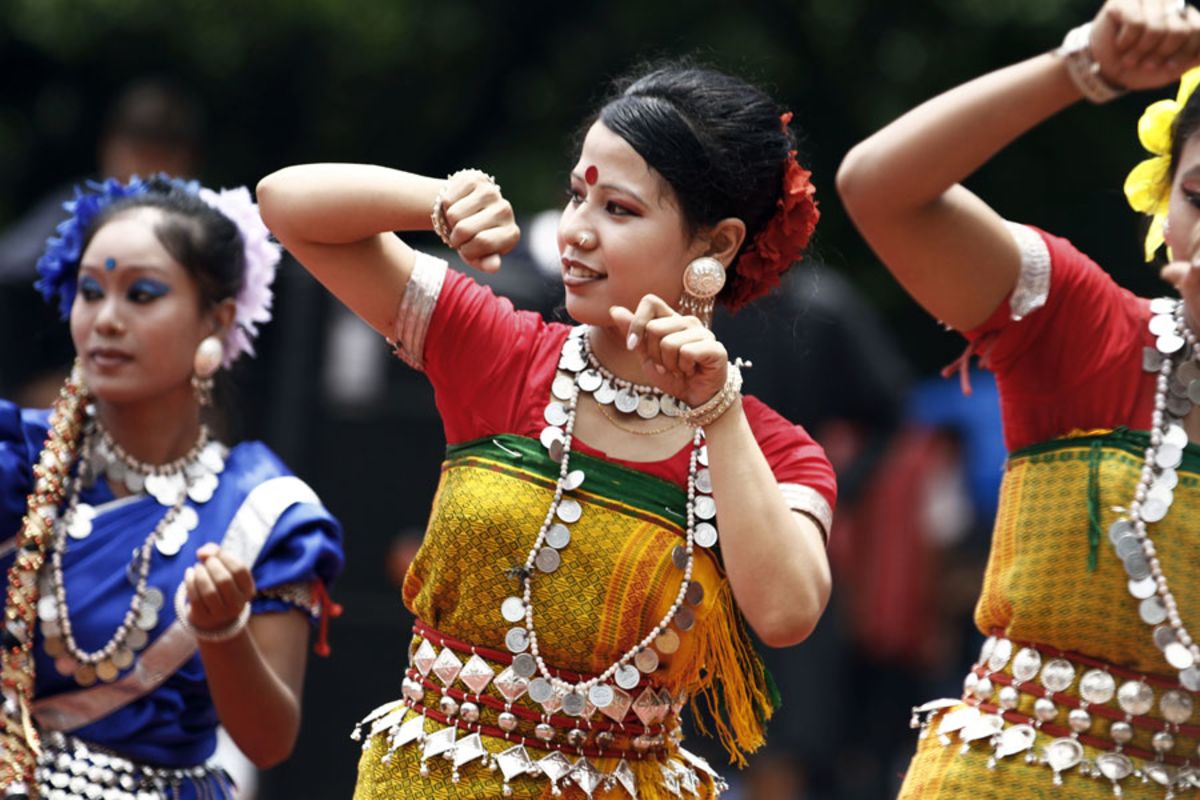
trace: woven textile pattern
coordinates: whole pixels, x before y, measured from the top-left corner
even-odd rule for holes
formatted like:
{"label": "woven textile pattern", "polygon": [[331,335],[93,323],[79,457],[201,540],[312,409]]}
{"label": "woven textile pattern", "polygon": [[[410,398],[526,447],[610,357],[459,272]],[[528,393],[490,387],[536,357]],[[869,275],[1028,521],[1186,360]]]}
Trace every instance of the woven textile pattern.
{"label": "woven textile pattern", "polygon": [[[685,497],[679,487],[592,459],[572,456],[572,467],[581,466],[589,475],[582,488],[572,494],[584,508],[580,520],[570,525],[571,541],[562,551],[562,565],[552,573],[535,572],[533,579],[534,621],[545,663],[579,673],[598,674],[619,658],[659,622],[676,598],[683,572],[672,561],[672,551],[683,542]],[[515,436],[452,452],[445,463],[426,536],[405,580],[403,595],[407,607],[429,626],[461,641],[503,652],[508,627],[498,611],[504,598],[520,593],[519,581],[504,572],[523,563],[553,497],[555,464],[526,446],[517,454]],[[715,553],[697,547],[692,579],[704,587],[704,599],[695,609],[696,626],[680,634],[680,646],[653,675],[653,684],[672,693],[723,693],[718,704],[731,720],[716,732],[750,751],[758,745],[770,706],[764,670],[752,652]],[[499,796],[500,777],[478,766],[463,769],[458,784],[449,781],[450,766],[432,759],[429,778],[419,776],[419,747],[400,747],[383,763],[387,737],[375,736],[362,756],[356,798],[489,798]],[[639,798],[667,797],[658,760],[630,761],[638,780]],[[518,779],[512,783],[515,798],[550,797],[547,781]],[[513,742],[483,735],[484,747],[493,754],[511,747]],[[595,798],[626,797],[623,788],[597,789]],[[611,770],[619,759],[595,758],[592,762],[603,771]],[[578,787],[563,784],[564,797],[584,797]],[[713,796],[711,782],[704,776],[701,797]],[[537,711],[525,696],[514,705]],[[485,709],[483,722],[491,725],[491,712]],[[428,731],[440,727],[427,719]]]}
{"label": "woven textile pattern", "polygon": [[[989,561],[975,619],[980,630],[1058,650],[1079,653],[1139,673],[1176,681],[1177,675],[1152,641],[1151,628],[1140,620],[1136,601],[1127,593],[1128,578],[1108,539],[1108,527],[1122,516],[1113,506],[1126,506],[1132,498],[1142,466],[1146,435],[1124,431],[1083,435],[1025,448],[1008,459]],[[1063,787],[1054,787],[1048,768],[1028,766],[1020,757],[1007,758],[988,769],[989,748],[977,742],[963,755],[957,741],[945,748],[939,743],[935,722],[931,734],[921,741],[901,791],[901,798],[1038,798],[1042,797],[1111,798],[1114,792],[1109,782],[1081,776],[1076,769],[1063,774]],[[1200,525],[1200,450],[1189,444],[1169,515],[1149,529],[1186,625],[1200,620],[1200,560],[1196,556]],[[1122,785],[1125,798],[1162,798],[1163,787],[1130,780]],[[1150,732],[1139,729],[1131,746],[1150,748]],[[1039,733],[1033,752],[1038,754],[1051,737]],[[1024,695],[1019,710],[1032,714],[1032,697]],[[1096,734],[1105,737],[1109,722],[1098,718]],[[1089,571],[1089,549],[1095,546],[1096,568]],[[1085,757],[1090,760],[1103,751],[1085,747]],[[1190,743],[1185,749],[1194,757],[1195,747]],[[1069,691],[1077,695],[1077,683]]]}

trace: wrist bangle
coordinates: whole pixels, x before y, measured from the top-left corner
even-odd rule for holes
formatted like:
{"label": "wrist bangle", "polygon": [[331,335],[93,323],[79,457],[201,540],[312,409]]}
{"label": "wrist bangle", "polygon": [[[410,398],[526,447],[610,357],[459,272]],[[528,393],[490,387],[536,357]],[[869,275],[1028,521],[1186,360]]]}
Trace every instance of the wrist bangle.
{"label": "wrist bangle", "polygon": [[250,602],[244,604],[236,619],[225,627],[213,630],[206,630],[198,629],[189,622],[188,617],[190,609],[186,596],[186,583],[181,582],[176,592],[174,605],[177,619],[183,629],[199,641],[210,642],[221,642],[231,639],[237,635],[246,627],[251,613]]}
{"label": "wrist bangle", "polygon": [[1063,43],[1055,52],[1064,62],[1071,80],[1087,100],[1095,104],[1104,104],[1126,93],[1124,87],[1114,85],[1103,77],[1091,49],[1091,37],[1092,23],[1088,22],[1069,31],[1064,38]]}
{"label": "wrist bangle", "polygon": [[690,427],[703,427],[710,425],[722,416],[734,403],[739,398],[743,382],[741,366],[752,366],[747,362],[743,362],[738,358],[728,366],[727,378],[723,388],[701,405],[681,412],[680,416]]}
{"label": "wrist bangle", "polygon": [[451,230],[445,214],[445,198],[450,182],[455,178],[461,176],[475,177],[492,184],[497,185],[493,177],[477,169],[463,169],[449,175],[435,198],[431,211],[431,218],[432,228],[447,248],[454,250],[450,237]]}

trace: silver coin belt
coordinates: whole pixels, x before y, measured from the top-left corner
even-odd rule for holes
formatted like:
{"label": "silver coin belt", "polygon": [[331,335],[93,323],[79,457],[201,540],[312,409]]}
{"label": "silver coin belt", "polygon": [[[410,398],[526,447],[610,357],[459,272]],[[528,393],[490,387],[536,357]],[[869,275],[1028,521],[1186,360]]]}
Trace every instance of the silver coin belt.
{"label": "silver coin belt", "polygon": [[[638,778],[629,763],[648,760],[657,764],[661,785],[675,797],[700,797],[703,774],[721,791],[725,784],[704,760],[673,746],[681,739],[678,716],[687,696],[674,697],[647,684],[637,698],[618,688],[614,701],[601,710],[589,704],[580,716],[565,716],[559,703],[531,705],[528,698],[530,681],[514,673],[511,655],[458,643],[419,623],[403,685],[403,700],[383,705],[359,723],[351,737],[358,741],[385,734],[388,747],[381,760],[388,764],[402,747],[416,748],[420,761],[419,773],[428,778],[439,761],[449,762],[450,781],[459,783],[462,770],[473,767],[501,773],[500,794],[511,797],[513,780],[548,780],[556,797],[565,785],[573,784],[591,798],[597,790],[611,791],[620,785],[630,797],[637,798]],[[483,736],[506,740],[511,745],[496,753],[485,748]],[[606,770],[599,759],[617,762]]]}
{"label": "silver coin belt", "polygon": [[566,339],[552,386],[552,398],[543,412],[547,425],[539,436],[552,461],[560,464],[560,472],[548,511],[523,564],[509,571],[521,581],[521,594],[507,597],[498,609],[504,622],[511,625],[505,636],[505,646],[514,656],[513,671],[531,680],[529,694],[536,703],[560,702],[564,714],[579,717],[589,704],[602,709],[612,702],[616,689],[631,689],[639,684],[640,674],[652,674],[660,667],[660,655],[677,651],[680,633],[685,633],[696,624],[694,608],[703,600],[704,586],[691,580],[695,547],[712,548],[717,542],[716,515],[703,430],[695,429],[689,462],[685,542],[673,549],[673,563],[681,572],[680,588],[669,610],[651,631],[597,676],[578,682],[566,682],[549,670],[541,654],[534,619],[533,585],[536,575],[558,571],[571,538],[571,526],[580,520],[585,509],[575,494],[587,481],[584,470],[570,470],[570,453],[579,394],[586,391],[587,358],[586,327],[575,327]]}
{"label": "silver coin belt", "polygon": [[40,799],[45,800],[173,800],[182,796],[182,787],[189,783],[194,784],[196,800],[234,800],[236,793],[230,778],[221,768],[211,765],[201,765],[185,768],[164,768],[141,764],[59,732],[44,734],[37,775]]}
{"label": "silver coin belt", "polygon": [[[191,458],[173,463],[142,483],[142,491],[157,490],[156,500],[168,510],[135,551],[126,574],[134,589],[129,606],[119,626],[106,644],[94,651],[83,650],[75,639],[68,606],[62,560],[69,541],[86,539],[92,534],[96,508],[80,501],[81,490],[90,480],[103,473],[113,480],[112,473],[103,466],[105,460],[94,458],[97,429],[94,423],[88,425],[81,449],[81,464],[90,465],[90,469],[81,469],[73,480],[66,511],[56,524],[53,548],[38,577],[39,593],[37,612],[43,636],[43,649],[54,661],[56,671],[65,676],[71,676],[82,686],[115,681],[122,671],[133,665],[135,654],[147,645],[150,632],[157,627],[165,599],[161,590],[149,585],[148,578],[154,551],[169,559],[177,555],[200,520],[195,508],[185,504],[188,499],[199,506],[213,496],[224,468],[226,452],[221,444],[208,441],[207,431],[202,428],[198,444],[192,449]],[[135,472],[132,467],[122,471],[126,481]]]}
{"label": "silver coin belt", "polygon": [[[1110,782],[1116,797],[1132,782],[1151,783],[1162,787],[1167,798],[1200,786],[1200,772],[1189,763],[1197,758],[1200,728],[1190,724],[1195,706],[1195,696],[1178,684],[1117,668],[1086,657],[992,636],[986,640],[976,663],[964,681],[964,698],[936,700],[913,709],[912,726],[921,730],[921,738],[936,733],[944,747],[959,743],[964,754],[979,746],[990,747],[989,769],[1008,757],[1023,757],[1026,763],[1043,765],[1052,770],[1054,785],[1063,785],[1063,775],[1073,771],[1081,776]],[[1087,757],[1085,745],[1101,752],[1092,758]],[[1050,739],[1037,748],[1039,734]]]}

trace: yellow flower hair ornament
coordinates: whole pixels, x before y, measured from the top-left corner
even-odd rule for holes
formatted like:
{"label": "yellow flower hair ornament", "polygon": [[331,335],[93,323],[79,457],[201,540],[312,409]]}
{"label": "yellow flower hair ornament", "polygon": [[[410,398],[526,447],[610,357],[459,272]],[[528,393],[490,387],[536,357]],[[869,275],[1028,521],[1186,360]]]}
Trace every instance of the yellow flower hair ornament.
{"label": "yellow flower hair ornament", "polygon": [[1164,244],[1164,226],[1167,215],[1171,189],[1169,177],[1172,132],[1175,120],[1200,82],[1200,66],[1183,74],[1175,100],[1159,100],[1146,108],[1138,122],[1138,134],[1141,144],[1152,156],[1136,165],[1129,173],[1124,184],[1124,190],[1128,203],[1134,210],[1152,216],[1144,245],[1146,262],[1152,261],[1159,247]]}

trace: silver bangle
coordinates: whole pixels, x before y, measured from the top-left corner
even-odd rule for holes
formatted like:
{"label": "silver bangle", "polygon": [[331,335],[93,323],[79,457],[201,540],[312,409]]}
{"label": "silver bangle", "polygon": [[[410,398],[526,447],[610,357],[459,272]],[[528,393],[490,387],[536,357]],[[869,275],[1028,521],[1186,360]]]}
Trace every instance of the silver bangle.
{"label": "silver bangle", "polygon": [[450,183],[455,178],[461,176],[471,176],[479,178],[497,186],[494,177],[477,169],[469,168],[457,171],[449,175],[435,198],[431,211],[431,218],[432,228],[447,248],[454,249],[450,239],[451,230],[445,214],[445,196]]}
{"label": "silver bangle", "polygon": [[721,417],[734,403],[741,396],[740,391],[743,384],[743,378],[740,367],[744,365],[748,367],[751,365],[738,359],[728,365],[727,379],[721,390],[699,406],[682,411],[680,416],[686,424],[692,427],[704,427],[711,424]]}
{"label": "silver bangle", "polygon": [[1092,21],[1069,30],[1065,36],[1062,45],[1054,52],[1063,60],[1072,81],[1086,99],[1095,104],[1106,103],[1126,93],[1126,89],[1111,83],[1102,76],[1091,48],[1091,39]]}
{"label": "silver bangle", "polygon": [[174,602],[177,620],[183,629],[199,641],[214,643],[226,641],[235,637],[246,627],[251,613],[251,605],[249,601],[244,604],[236,619],[227,626],[214,630],[202,630],[195,627],[189,622],[188,617],[190,609],[186,596],[186,583],[181,582],[176,592]]}

